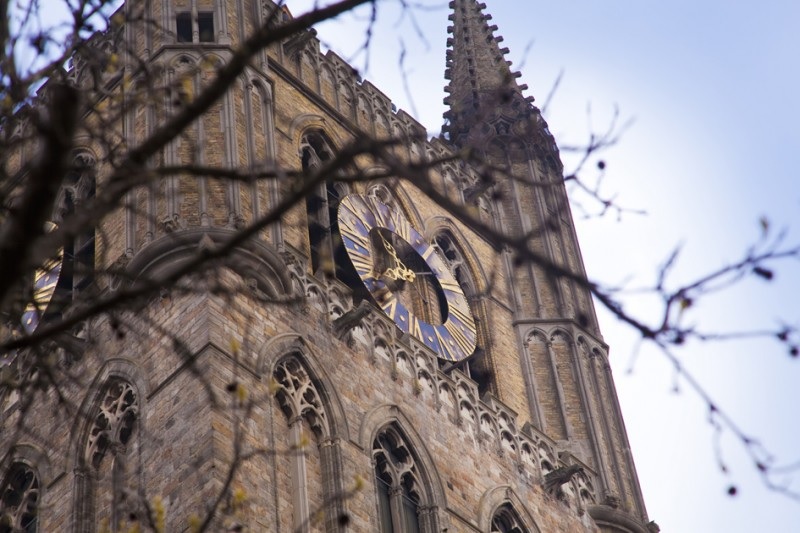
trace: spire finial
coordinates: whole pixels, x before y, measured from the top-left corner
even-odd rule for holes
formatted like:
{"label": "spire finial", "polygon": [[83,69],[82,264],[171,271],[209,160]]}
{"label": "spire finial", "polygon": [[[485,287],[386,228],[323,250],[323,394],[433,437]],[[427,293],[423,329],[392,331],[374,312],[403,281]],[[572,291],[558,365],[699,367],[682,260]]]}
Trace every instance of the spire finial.
{"label": "spire finial", "polygon": [[455,144],[461,144],[476,125],[484,123],[499,110],[509,115],[515,115],[531,109],[532,97],[525,98],[521,92],[528,87],[516,83],[520,73],[511,71],[511,62],[506,60],[507,48],[501,48],[502,36],[496,36],[497,26],[489,24],[492,18],[490,14],[483,14],[486,4],[475,0],[452,0],[448,6],[453,10],[449,17],[452,24],[448,29],[445,78],[449,81],[444,91],[449,94],[443,102],[450,107],[444,114],[446,121],[443,131]]}

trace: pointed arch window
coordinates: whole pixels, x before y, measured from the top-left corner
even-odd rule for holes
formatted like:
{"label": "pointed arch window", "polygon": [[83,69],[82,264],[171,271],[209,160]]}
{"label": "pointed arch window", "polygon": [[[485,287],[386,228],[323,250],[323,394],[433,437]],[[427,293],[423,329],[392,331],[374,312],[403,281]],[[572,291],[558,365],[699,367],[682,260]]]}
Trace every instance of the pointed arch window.
{"label": "pointed arch window", "polygon": [[[93,226],[85,229],[73,237],[66,239],[64,246],[64,269],[62,273],[62,283],[65,288],[72,291],[74,295],[86,288],[93,280],[95,253],[95,230]],[[61,211],[56,215],[59,220],[66,220],[81,209],[81,205],[94,198],[96,191],[95,160],[87,154],[80,154],[75,158],[73,167],[65,179],[60,206]]]}
{"label": "pointed arch window", "polygon": [[[91,224],[74,235],[66,235],[56,254],[38,269],[32,284],[32,297],[22,317],[22,325],[28,333],[33,332],[44,319],[58,319],[66,306],[82,291],[92,283],[94,275],[95,247],[95,228]],[[81,210],[83,204],[93,198],[96,192],[95,161],[89,154],[80,153],[74,157],[72,165],[64,178],[56,200],[52,220],[47,223],[49,231],[55,231],[62,223],[67,222]]]}
{"label": "pointed arch window", "polygon": [[38,508],[40,497],[40,481],[35,471],[25,463],[15,462],[10,466],[0,489],[0,533],[36,533],[38,529]]}
{"label": "pointed arch window", "polygon": [[526,528],[511,504],[507,503],[497,509],[492,519],[491,526],[491,533],[528,533],[528,529]]}
{"label": "pointed arch window", "polygon": [[[347,275],[340,267],[346,263],[343,249],[336,244],[335,237],[338,233],[337,211],[339,203],[347,193],[347,187],[330,177],[320,184],[315,191],[306,198],[306,205],[312,272],[317,273],[321,271],[335,276],[343,280]],[[331,144],[321,131],[312,131],[301,137],[300,154],[303,172],[312,173],[317,171],[335,157]]]}
{"label": "pointed arch window", "polygon": [[115,532],[122,528],[127,518],[138,514],[138,502],[130,500],[130,496],[136,494],[136,472],[131,471],[135,462],[129,460],[135,451],[137,427],[139,418],[139,401],[135,388],[124,379],[112,378],[103,388],[89,428],[82,459],[82,469],[75,504],[75,515],[82,531],[94,531],[98,524],[103,524],[108,531]]}
{"label": "pointed arch window", "polygon": [[[289,456],[289,475],[292,486],[292,531],[307,533],[314,529],[318,517],[324,517],[327,530],[335,530],[338,518],[345,514],[341,496],[340,473],[337,466],[341,461],[338,445],[332,437],[331,423],[321,385],[312,375],[298,354],[291,354],[278,362],[272,375],[276,388],[276,398],[289,424],[289,449],[297,451]],[[304,438],[304,428],[310,429],[311,439]],[[315,495],[318,499],[315,505],[312,500]]]}
{"label": "pointed arch window", "polygon": [[375,478],[378,500],[378,515],[381,533],[418,533],[425,530],[421,514],[424,492],[414,456],[400,433],[393,426],[383,430],[373,441],[373,457],[375,468]]}
{"label": "pointed arch window", "polygon": [[434,243],[439,252],[466,295],[477,324],[479,333],[478,338],[478,355],[473,359],[463,362],[460,367],[467,375],[477,382],[480,395],[490,390],[494,380],[489,362],[485,351],[485,346],[480,345],[487,336],[481,329],[485,326],[481,324],[482,315],[479,311],[476,299],[478,292],[478,288],[464,255],[450,231],[442,230],[434,238]]}

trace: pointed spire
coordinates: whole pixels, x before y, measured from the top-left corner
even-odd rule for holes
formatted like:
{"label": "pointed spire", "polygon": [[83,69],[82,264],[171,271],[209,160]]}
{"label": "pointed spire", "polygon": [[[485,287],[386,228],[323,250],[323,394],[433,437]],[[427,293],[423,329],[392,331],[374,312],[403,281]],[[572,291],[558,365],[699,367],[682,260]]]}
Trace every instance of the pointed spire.
{"label": "pointed spire", "polygon": [[531,104],[533,97],[524,97],[521,92],[528,87],[517,83],[520,73],[511,71],[511,62],[504,59],[509,49],[501,48],[502,36],[494,36],[498,26],[490,25],[491,15],[482,13],[487,5],[476,0],[452,0],[449,5],[453,12],[448,16],[453,25],[448,27],[448,33],[445,77],[449,82],[444,91],[449,94],[443,101],[450,109],[443,114],[446,121],[443,131],[456,145],[463,145],[476,127],[504,115],[512,122],[519,118],[521,113],[528,116],[534,108]]}

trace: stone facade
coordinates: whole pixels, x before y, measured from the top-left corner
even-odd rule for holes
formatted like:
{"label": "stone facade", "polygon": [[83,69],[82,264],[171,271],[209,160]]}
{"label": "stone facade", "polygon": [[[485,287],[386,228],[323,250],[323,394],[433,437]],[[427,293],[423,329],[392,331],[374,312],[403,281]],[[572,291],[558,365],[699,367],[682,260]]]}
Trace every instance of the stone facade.
{"label": "stone facade", "polygon": [[[355,308],[352,288],[315,262],[309,229],[315,215],[303,202],[235,248],[229,260],[128,312],[96,318],[85,326],[86,353],[68,369],[76,378],[59,391],[78,406],[68,417],[50,417],[63,409],[58,395],[41,393],[32,409],[18,393],[4,396],[2,422],[11,429],[24,411],[27,428],[5,452],[19,493],[36,492],[35,504],[0,502],[3,512],[18,518],[34,507],[38,532],[120,530],[135,513],[164,511],[165,531],[184,531],[223,494],[213,531],[236,530],[236,522],[249,531],[649,532],[648,521],[610,372],[607,347],[599,333],[590,295],[578,282],[584,271],[563,184],[557,148],[540,114],[514,80],[482,4],[451,1],[453,29],[448,58],[449,125],[444,138],[424,140],[425,129],[331,51],[322,55],[313,32],[305,32],[260,53],[230,91],[163,152],[155,164],[303,170],[306,150],[336,152],[363,131],[376,138],[408,139],[392,150],[401,161],[422,161],[449,156],[462,147],[484,146],[484,160],[509,170],[509,176],[487,186],[488,166],[449,162],[431,169],[433,190],[449,201],[467,206],[483,225],[529,236],[531,247],[567,275],[516,258],[407,181],[380,179],[353,183],[338,192],[373,195],[400,212],[442,253],[466,292],[477,322],[479,356],[458,368],[440,362],[428,348],[399,329],[373,305],[351,329],[338,330],[337,320]],[[97,288],[111,294],[131,280],[158,279],[255,224],[292,190],[287,180],[239,181],[177,175],[143,186],[127,196],[124,208],[104,219],[96,262],[125,269],[122,281]],[[270,20],[279,25],[292,15],[268,0],[130,0],[123,10],[159,24],[128,23],[117,37],[160,72],[160,83],[177,88],[156,104],[130,98],[120,134],[133,147],[204,86],[245,37]],[[103,155],[97,145],[84,147],[96,163],[97,189],[103,188]],[[180,14],[191,13],[191,40],[181,43]],[[213,36],[202,33],[199,14],[211,14]],[[365,173],[385,170],[364,158]],[[497,105],[498,90],[510,94]]]}

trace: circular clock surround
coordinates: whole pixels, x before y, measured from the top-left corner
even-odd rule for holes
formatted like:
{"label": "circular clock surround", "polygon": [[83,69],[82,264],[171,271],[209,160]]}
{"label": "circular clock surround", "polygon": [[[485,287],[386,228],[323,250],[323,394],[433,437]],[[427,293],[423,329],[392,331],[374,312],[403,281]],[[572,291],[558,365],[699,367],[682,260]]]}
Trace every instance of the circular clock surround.
{"label": "circular clock surround", "polygon": [[[398,210],[394,210],[377,199],[351,194],[342,199],[337,214],[339,230],[346,253],[364,286],[381,309],[402,331],[411,335],[433,350],[442,360],[459,361],[474,353],[477,339],[475,322],[463,291],[446,264],[436,251]],[[412,281],[417,275],[431,275],[445,304],[441,306],[442,323],[432,324],[417,316],[390,287],[391,280]],[[421,260],[428,267],[422,271],[409,269],[404,262],[419,264]],[[399,256],[392,243],[402,247],[404,257]],[[402,259],[410,253],[415,255],[413,263]],[[391,234],[391,243],[385,238]]]}

